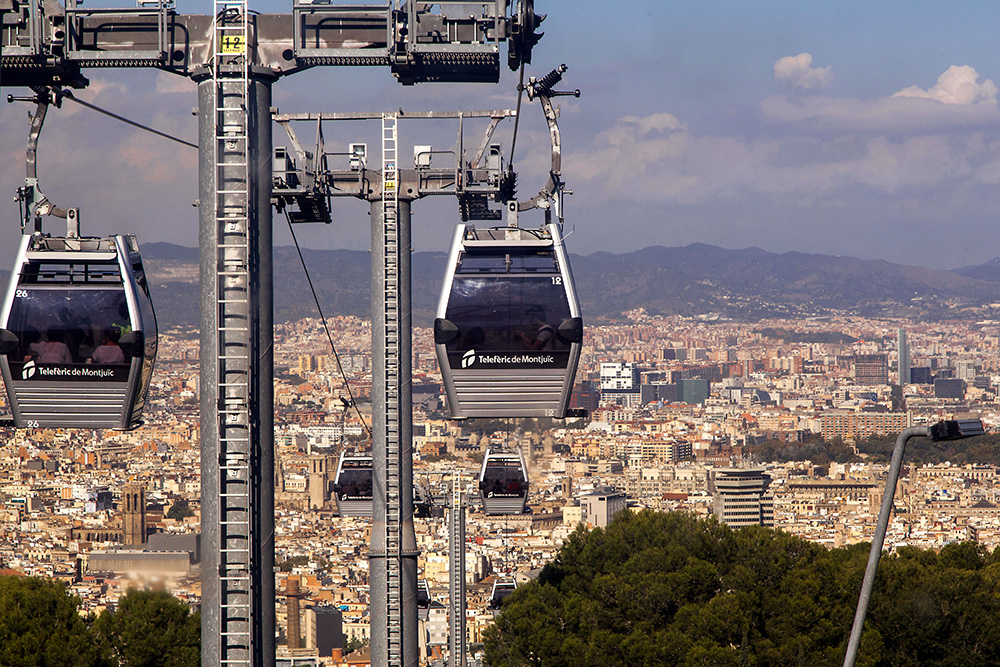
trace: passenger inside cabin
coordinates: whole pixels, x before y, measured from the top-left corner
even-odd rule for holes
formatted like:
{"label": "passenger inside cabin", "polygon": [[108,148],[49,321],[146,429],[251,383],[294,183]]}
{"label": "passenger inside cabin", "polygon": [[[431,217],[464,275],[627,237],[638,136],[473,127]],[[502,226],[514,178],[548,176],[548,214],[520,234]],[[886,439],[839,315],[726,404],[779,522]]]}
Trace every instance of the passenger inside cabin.
{"label": "passenger inside cabin", "polygon": [[[88,302],[81,301],[81,308],[65,306],[59,309],[58,314],[59,326],[64,332],[61,341],[66,344],[69,349],[71,360],[75,361],[87,357],[87,351],[95,344],[91,333],[92,327],[90,314],[87,307],[82,305]],[[81,347],[85,349],[81,354]]]}
{"label": "passenger inside cabin", "polygon": [[64,341],[65,333],[61,328],[53,327],[47,330],[46,335],[46,340],[39,341],[31,344],[32,358],[36,359],[39,363],[72,363],[72,359],[69,348]]}
{"label": "passenger inside cabin", "polygon": [[132,331],[131,321],[129,316],[127,303],[123,298],[118,305],[118,318],[112,323],[111,327],[116,329],[119,333],[119,337]]}
{"label": "passenger inside cabin", "polygon": [[92,361],[96,364],[118,364],[125,363],[125,356],[123,351],[119,345],[120,335],[119,329],[110,326],[104,333],[104,339],[101,345],[97,346],[92,353]]}
{"label": "passenger inside cabin", "polygon": [[41,335],[37,329],[29,325],[25,325],[23,329],[20,333],[20,337],[21,345],[18,349],[19,355],[16,357],[26,362],[37,357],[32,347],[41,340]]}
{"label": "passenger inside cabin", "polygon": [[531,325],[537,329],[533,337],[529,338],[525,331],[517,332],[516,336],[525,349],[534,351],[541,350],[554,350],[555,329],[545,321],[545,311],[543,307],[539,306],[533,306],[526,311],[526,318]]}

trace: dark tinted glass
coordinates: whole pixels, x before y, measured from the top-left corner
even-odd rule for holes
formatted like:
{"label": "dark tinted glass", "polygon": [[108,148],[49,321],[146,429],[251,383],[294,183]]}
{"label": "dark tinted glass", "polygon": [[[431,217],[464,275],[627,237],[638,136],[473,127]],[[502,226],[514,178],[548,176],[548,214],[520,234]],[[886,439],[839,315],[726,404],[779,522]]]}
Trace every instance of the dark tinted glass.
{"label": "dark tinted glass", "polygon": [[88,288],[77,285],[71,289],[46,287],[38,285],[25,285],[17,288],[6,328],[18,337],[21,345],[7,356],[13,361],[23,361],[32,357],[41,363],[124,365],[131,361],[115,343],[116,337],[133,330],[123,292],[120,288]]}
{"label": "dark tinted glass", "polygon": [[338,477],[339,495],[357,499],[358,497],[372,498],[372,472],[371,468],[343,468]]}
{"label": "dark tinted glass", "polygon": [[522,490],[522,485],[525,480],[523,472],[518,461],[512,460],[501,460],[495,462],[491,461],[487,463],[480,486],[481,490],[485,493],[521,494]]}
{"label": "dark tinted glass", "polygon": [[448,351],[463,351],[473,349],[483,353],[498,352],[522,352],[526,350],[568,350],[569,346],[558,339],[554,332],[563,320],[570,317],[569,306],[561,276],[557,274],[525,275],[500,274],[493,276],[462,277],[457,275],[453,281],[446,317],[458,327],[459,336],[447,346]]}

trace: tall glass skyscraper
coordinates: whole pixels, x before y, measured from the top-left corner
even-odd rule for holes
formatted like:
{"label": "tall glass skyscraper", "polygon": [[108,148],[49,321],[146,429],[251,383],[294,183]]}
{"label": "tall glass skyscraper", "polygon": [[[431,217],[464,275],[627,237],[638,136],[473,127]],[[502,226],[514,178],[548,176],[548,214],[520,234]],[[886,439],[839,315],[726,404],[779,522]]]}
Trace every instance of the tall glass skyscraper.
{"label": "tall glass skyscraper", "polygon": [[897,335],[898,367],[899,384],[902,386],[910,383],[911,379],[910,374],[910,354],[907,342],[906,331],[903,329],[899,329]]}

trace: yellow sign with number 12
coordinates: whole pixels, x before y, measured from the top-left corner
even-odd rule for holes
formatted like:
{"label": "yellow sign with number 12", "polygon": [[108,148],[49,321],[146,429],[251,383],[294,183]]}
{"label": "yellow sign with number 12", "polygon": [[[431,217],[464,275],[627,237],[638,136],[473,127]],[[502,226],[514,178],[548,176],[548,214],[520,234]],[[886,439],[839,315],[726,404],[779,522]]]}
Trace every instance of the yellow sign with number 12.
{"label": "yellow sign with number 12", "polygon": [[241,54],[245,53],[246,47],[244,36],[230,35],[222,37],[221,46],[221,52],[225,54]]}

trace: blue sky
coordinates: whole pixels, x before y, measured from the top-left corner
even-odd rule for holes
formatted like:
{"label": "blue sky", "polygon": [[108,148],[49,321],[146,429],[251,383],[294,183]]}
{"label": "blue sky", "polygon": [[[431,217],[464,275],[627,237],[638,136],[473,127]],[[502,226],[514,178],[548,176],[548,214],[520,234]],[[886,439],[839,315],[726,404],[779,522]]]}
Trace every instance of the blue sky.
{"label": "blue sky", "polygon": [[[1000,5],[994,2],[852,1],[828,2],[556,2],[537,0],[537,10],[548,14],[529,74],[541,75],[562,62],[570,67],[563,88],[581,88],[581,99],[561,98],[565,180],[575,193],[567,202],[567,221],[576,228],[568,243],[573,253],[628,252],[650,245],[672,246],[700,242],[729,247],[847,255],[949,269],[1000,257],[1000,110],[997,105],[1000,70],[995,34],[1000,22]],[[80,205],[85,233],[136,232],[141,242],[168,241],[193,246],[197,239],[197,153],[68,104],[50,113],[39,160],[43,189],[59,206]],[[385,71],[316,69],[277,82],[273,102],[284,112],[502,108],[514,106],[516,76],[505,69],[499,86],[426,84],[403,88]],[[93,85],[79,97],[193,141],[196,135],[194,84],[166,73],[89,71]],[[538,107],[523,108],[516,154],[522,197],[541,187],[548,159],[547,136]],[[338,200],[334,225],[301,229],[300,240],[308,247],[362,249],[369,241],[365,204]],[[0,186],[11,194],[22,182],[28,104],[2,106]],[[414,204],[414,237],[417,250],[443,249],[458,218],[455,202],[439,200]],[[450,149],[455,127],[401,124],[402,142]],[[354,125],[330,133],[328,142],[377,141],[377,128]],[[0,232],[4,247],[17,238],[16,205],[6,204],[8,223]],[[259,11],[287,11],[280,2],[250,4]],[[178,3],[181,11],[210,11],[207,3]],[[510,123],[497,136],[509,147]]]}

